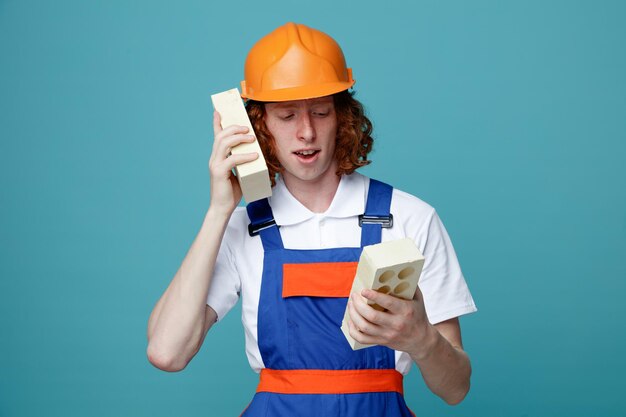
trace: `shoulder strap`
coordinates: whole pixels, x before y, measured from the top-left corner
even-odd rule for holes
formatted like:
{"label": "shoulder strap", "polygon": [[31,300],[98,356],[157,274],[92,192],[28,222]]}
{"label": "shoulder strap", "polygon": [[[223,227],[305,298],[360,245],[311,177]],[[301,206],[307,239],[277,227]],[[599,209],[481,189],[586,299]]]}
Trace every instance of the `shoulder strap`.
{"label": "shoulder strap", "polygon": [[263,246],[265,250],[276,249],[282,249],[284,246],[270,206],[267,198],[247,204],[246,210],[251,223],[249,224],[248,229],[250,236],[260,235]]}
{"label": "shoulder strap", "polygon": [[361,238],[361,246],[371,245],[381,242],[382,228],[391,228],[393,225],[393,217],[390,212],[390,208],[393,188],[389,185],[374,179],[370,179],[368,195],[365,211],[365,213],[359,216],[359,225],[362,229]]}

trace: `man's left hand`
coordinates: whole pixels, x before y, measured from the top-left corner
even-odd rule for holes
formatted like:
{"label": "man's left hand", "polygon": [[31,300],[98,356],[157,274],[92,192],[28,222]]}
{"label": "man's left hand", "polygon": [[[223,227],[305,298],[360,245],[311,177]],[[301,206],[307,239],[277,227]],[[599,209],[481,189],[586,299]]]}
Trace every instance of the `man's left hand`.
{"label": "man's left hand", "polygon": [[[417,288],[413,301],[402,299],[368,289],[361,290],[361,294],[353,293],[350,298],[348,305],[350,318],[349,323],[349,333],[358,343],[369,344],[383,345],[393,349],[406,352],[416,359],[427,355],[431,347],[429,341],[433,340],[432,333],[434,329],[428,320],[425,310],[421,291]],[[369,301],[374,302],[385,309],[385,311],[379,311],[367,303]]]}

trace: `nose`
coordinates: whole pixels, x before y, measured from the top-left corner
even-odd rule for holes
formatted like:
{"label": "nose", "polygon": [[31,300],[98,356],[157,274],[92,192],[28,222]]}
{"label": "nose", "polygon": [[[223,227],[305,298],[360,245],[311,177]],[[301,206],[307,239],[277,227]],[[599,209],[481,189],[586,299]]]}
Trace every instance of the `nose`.
{"label": "nose", "polygon": [[297,133],[298,139],[299,139],[305,142],[312,142],[315,138],[315,130],[309,113],[304,111],[299,120]]}

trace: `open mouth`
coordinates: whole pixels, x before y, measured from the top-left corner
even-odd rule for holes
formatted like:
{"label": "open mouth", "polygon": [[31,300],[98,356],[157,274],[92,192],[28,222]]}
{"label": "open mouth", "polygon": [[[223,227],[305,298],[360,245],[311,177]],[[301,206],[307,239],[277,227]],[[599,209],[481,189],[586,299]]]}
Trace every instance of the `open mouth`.
{"label": "open mouth", "polygon": [[311,159],[315,157],[320,151],[318,150],[301,150],[303,151],[298,151],[294,152],[294,154],[303,159]]}

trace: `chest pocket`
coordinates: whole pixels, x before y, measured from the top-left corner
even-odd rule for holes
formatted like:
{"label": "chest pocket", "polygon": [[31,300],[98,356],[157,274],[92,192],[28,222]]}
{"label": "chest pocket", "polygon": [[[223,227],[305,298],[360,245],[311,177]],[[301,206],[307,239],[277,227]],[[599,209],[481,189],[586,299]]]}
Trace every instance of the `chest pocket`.
{"label": "chest pocket", "polygon": [[371,366],[363,355],[368,356],[366,351],[352,351],[340,328],[357,267],[357,262],[321,262],[316,263],[284,264],[282,296],[286,307],[289,362],[294,369],[357,369]]}

